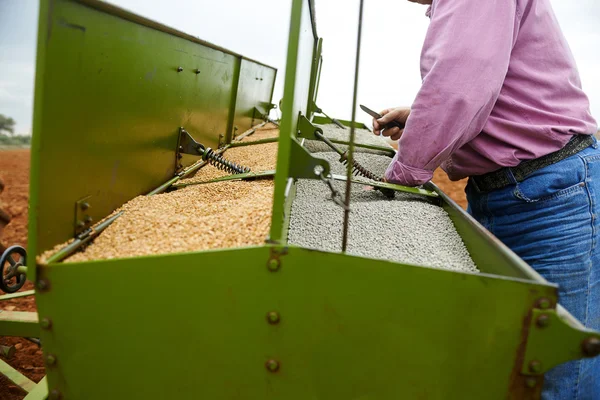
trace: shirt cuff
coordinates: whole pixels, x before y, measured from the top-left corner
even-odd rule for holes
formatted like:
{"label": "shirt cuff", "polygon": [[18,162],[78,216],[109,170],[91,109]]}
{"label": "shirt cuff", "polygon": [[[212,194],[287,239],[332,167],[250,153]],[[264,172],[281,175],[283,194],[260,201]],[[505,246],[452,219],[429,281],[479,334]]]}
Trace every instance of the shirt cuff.
{"label": "shirt cuff", "polygon": [[418,186],[426,183],[432,179],[433,175],[432,171],[416,168],[403,164],[395,158],[386,170],[385,177],[388,182],[408,186]]}

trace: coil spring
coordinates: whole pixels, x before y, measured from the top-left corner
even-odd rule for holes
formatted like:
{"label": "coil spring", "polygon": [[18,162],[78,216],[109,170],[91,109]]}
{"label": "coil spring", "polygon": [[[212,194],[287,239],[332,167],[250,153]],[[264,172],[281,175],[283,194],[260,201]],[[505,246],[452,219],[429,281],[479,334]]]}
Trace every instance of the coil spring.
{"label": "coil spring", "polygon": [[[374,181],[382,182],[384,180],[380,177],[379,177],[365,168],[365,167],[361,165],[355,160],[353,160],[352,167],[354,175],[361,176],[365,177]],[[348,165],[347,152],[346,152],[341,155],[340,162],[346,166]]]}
{"label": "coil spring", "polygon": [[215,153],[213,149],[207,148],[204,152],[202,159],[208,162],[217,168],[232,174],[240,174],[250,172],[250,168],[242,166],[224,158],[220,155]]}

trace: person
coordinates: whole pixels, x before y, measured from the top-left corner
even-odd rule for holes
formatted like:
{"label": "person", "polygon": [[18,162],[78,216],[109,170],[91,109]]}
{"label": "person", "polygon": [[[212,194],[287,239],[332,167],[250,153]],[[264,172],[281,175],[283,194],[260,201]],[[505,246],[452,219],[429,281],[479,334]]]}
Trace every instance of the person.
{"label": "person", "polygon": [[[469,177],[466,192],[471,215],[548,280],[559,285],[559,302],[588,328],[600,329],[600,174],[600,151],[593,135],[598,127],[590,112],[589,100],[583,92],[576,64],[554,14],[549,0],[408,0],[430,6],[427,12],[430,22],[421,56],[422,86],[410,108],[392,108],[381,111],[382,118],[373,120],[374,132],[399,141],[399,150],[386,172],[386,181],[412,186],[424,184],[432,178],[434,170],[441,166],[452,181]],[[600,361],[598,357],[561,364],[546,373],[543,394],[544,399],[600,399]],[[404,129],[384,127],[393,119],[406,125]]]}

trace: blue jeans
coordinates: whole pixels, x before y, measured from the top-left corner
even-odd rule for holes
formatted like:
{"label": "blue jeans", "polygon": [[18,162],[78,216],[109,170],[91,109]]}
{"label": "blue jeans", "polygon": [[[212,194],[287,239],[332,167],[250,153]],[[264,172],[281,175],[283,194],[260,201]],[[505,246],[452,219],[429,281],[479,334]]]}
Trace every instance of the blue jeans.
{"label": "blue jeans", "polygon": [[[480,192],[471,179],[466,189],[470,214],[546,279],[559,285],[559,302],[575,317],[587,327],[600,331],[600,250],[598,246],[600,239],[600,160],[600,151],[597,143],[575,155],[535,172],[522,182],[517,183],[511,171],[506,171],[513,184],[501,189],[489,192]],[[559,365],[546,373],[542,399],[600,399],[600,358],[574,361]]]}

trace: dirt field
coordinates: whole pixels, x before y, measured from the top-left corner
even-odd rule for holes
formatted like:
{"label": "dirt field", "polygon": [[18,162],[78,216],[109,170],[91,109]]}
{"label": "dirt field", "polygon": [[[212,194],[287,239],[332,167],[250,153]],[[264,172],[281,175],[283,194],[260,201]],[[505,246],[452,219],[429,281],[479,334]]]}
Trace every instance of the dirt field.
{"label": "dirt field", "polygon": [[[18,244],[27,247],[27,231],[29,176],[29,168],[30,154],[28,149],[0,151],[0,179],[4,180],[5,190],[0,196],[2,207],[12,218],[11,222],[5,228],[1,240],[7,246]],[[37,383],[45,374],[41,351],[37,345],[25,339],[19,338],[0,337],[0,344],[7,346],[15,345],[16,353],[11,359],[0,357],[29,378]],[[22,311],[35,311],[36,307],[33,296],[19,299],[11,300],[0,303],[0,309]],[[23,398],[23,392],[0,375],[0,400],[10,400]],[[27,282],[22,290],[29,290],[33,289],[32,283]]]}
{"label": "dirt field", "polygon": [[[5,245],[19,244],[26,247],[27,243],[27,229],[29,177],[29,150],[14,150],[0,151],[0,178],[5,182],[5,190],[0,196],[0,202],[4,210],[13,218],[4,230],[2,240]],[[16,338],[0,337],[0,344],[8,346],[13,345],[17,348],[16,354],[12,359],[0,358],[10,364],[31,379],[37,382],[45,375],[41,351],[38,346],[24,339]],[[433,181],[446,193],[462,206],[466,207],[464,192],[466,181],[450,182],[442,171],[436,171]],[[36,307],[33,296],[24,298],[7,301],[0,304],[1,309],[23,311],[35,311]],[[18,387],[14,386],[0,376],[0,400],[14,400],[23,398],[23,394]],[[29,290],[34,287],[28,281],[22,290]]]}

